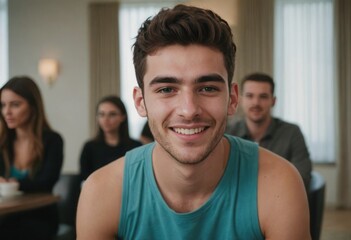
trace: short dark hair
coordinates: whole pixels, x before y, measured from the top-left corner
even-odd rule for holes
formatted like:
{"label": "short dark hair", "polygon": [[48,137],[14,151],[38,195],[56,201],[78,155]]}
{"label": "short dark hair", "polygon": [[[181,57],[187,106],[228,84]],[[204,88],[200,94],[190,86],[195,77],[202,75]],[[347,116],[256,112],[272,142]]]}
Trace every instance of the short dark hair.
{"label": "short dark hair", "polygon": [[243,92],[243,90],[245,82],[250,81],[262,82],[269,83],[271,86],[271,91],[272,95],[274,95],[275,85],[272,77],[264,73],[251,73],[253,74],[246,75],[243,79],[241,83],[241,92]]}
{"label": "short dark hair", "polygon": [[228,85],[230,86],[233,78],[234,72],[236,46],[233,41],[233,36],[228,23],[215,13],[210,10],[201,9],[196,7],[179,4],[172,9],[166,8],[162,8],[158,14],[152,18],[148,18],[142,25],[139,30],[133,48],[133,59],[137,81],[139,86],[143,92],[143,80],[146,70],[146,56],[163,47],[171,45],[179,44],[184,46],[192,44],[197,44],[210,47],[219,50],[223,55],[226,69],[228,73]]}

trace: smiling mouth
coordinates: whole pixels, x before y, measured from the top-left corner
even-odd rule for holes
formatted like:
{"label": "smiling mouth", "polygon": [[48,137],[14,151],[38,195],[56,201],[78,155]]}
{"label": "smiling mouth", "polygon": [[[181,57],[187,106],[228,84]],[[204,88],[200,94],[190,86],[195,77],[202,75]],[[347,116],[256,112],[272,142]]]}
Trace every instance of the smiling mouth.
{"label": "smiling mouth", "polygon": [[255,111],[255,112],[263,110],[259,107],[254,107],[250,108],[251,111]]}
{"label": "smiling mouth", "polygon": [[173,130],[177,133],[185,135],[190,135],[197,134],[205,130],[205,127],[201,127],[197,128],[189,128],[191,129],[185,128],[173,128]]}

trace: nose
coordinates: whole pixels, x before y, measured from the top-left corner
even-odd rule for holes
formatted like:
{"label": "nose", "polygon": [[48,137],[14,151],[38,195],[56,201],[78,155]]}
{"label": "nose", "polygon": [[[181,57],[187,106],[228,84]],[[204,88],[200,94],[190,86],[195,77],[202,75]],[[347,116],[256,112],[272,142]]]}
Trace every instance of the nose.
{"label": "nose", "polygon": [[260,98],[256,96],[252,98],[252,103],[255,105],[259,105],[260,103]]}
{"label": "nose", "polygon": [[179,104],[177,110],[178,115],[182,117],[187,120],[192,120],[200,115],[202,110],[200,100],[198,95],[197,97],[197,94],[190,90],[184,92],[179,96],[178,103]]}
{"label": "nose", "polygon": [[3,106],[2,105],[1,110],[3,116],[11,114],[10,113],[10,108],[7,106]]}

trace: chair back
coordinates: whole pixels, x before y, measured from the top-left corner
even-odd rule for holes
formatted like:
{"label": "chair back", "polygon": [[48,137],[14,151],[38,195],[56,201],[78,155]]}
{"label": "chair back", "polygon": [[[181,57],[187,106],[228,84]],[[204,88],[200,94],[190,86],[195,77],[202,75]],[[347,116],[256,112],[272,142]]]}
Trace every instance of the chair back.
{"label": "chair back", "polygon": [[311,175],[311,179],[309,192],[308,196],[309,200],[310,220],[310,228],[312,240],[319,240],[320,238],[321,231],[324,211],[325,199],[325,191],[326,185],[325,180],[322,175],[318,172],[314,171],[312,171]]}
{"label": "chair back", "polygon": [[60,196],[60,199],[58,203],[59,213],[60,224],[66,224],[71,226],[75,226],[76,211],[79,197],[80,193],[80,178],[79,174],[70,174],[66,173],[61,175],[53,190],[53,193]]}

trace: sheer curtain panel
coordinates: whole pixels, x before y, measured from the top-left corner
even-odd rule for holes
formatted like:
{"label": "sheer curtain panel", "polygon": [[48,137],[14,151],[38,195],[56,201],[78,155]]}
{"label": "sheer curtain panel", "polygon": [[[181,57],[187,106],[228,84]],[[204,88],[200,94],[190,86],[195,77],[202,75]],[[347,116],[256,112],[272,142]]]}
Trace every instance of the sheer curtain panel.
{"label": "sheer curtain panel", "polygon": [[335,71],[333,15],[333,0],[275,0],[275,41],[274,74],[276,82],[277,96],[278,101],[275,109],[275,113],[284,119],[298,124],[302,128],[310,153],[312,161],[316,162],[331,163],[335,162],[336,156],[335,132],[336,128],[336,121],[335,117],[337,113],[335,102],[335,92],[336,88]]}

